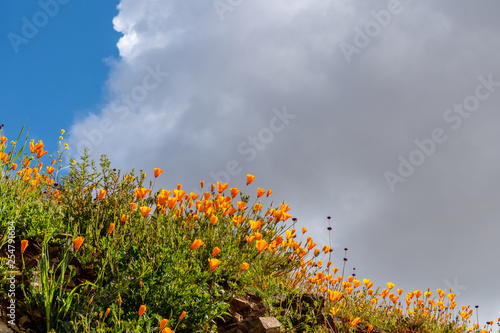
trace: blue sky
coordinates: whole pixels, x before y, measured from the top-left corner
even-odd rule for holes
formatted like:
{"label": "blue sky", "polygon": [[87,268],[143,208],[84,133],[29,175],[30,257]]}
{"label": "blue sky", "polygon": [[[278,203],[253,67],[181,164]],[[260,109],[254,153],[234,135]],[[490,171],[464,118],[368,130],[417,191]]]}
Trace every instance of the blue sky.
{"label": "blue sky", "polygon": [[70,127],[76,116],[100,103],[103,96],[103,88],[110,70],[105,59],[115,59],[119,56],[116,44],[121,35],[113,29],[112,19],[117,13],[117,1],[70,1],[66,4],[60,4],[54,16],[49,18],[46,24],[38,28],[38,32],[25,43],[17,45],[18,53],[8,37],[10,32],[23,37],[23,16],[33,23],[33,16],[37,17],[43,9],[37,1],[23,2],[7,0],[0,3],[1,37],[0,49],[1,75],[0,83],[1,89],[0,102],[2,106],[1,121],[5,126],[4,131],[10,138],[15,137],[26,120],[32,138],[43,140],[51,152],[56,149],[60,129]]}
{"label": "blue sky", "polygon": [[326,216],[332,216],[334,253],[341,262],[344,247],[349,247],[349,262],[360,276],[382,286],[389,281],[406,290],[455,288],[458,304],[480,305],[481,323],[500,315],[498,276],[500,196],[500,130],[500,68],[498,55],[500,51],[500,3],[495,0],[392,1],[374,0],[369,2],[281,0],[232,1],[222,9],[205,0],[143,0],[89,1],[61,0],[59,11],[16,53],[9,41],[9,33],[22,34],[23,17],[43,19],[41,3],[6,0],[0,4],[1,36],[1,119],[8,137],[15,137],[27,117],[32,139],[42,139],[54,153],[61,127],[67,130],[66,138],[74,155],[86,143],[95,157],[105,152],[117,168],[153,170],[156,166],[165,170],[155,186],[171,189],[181,182],[187,190],[196,189],[201,179],[206,182],[227,181],[230,187],[242,187],[247,173],[256,175],[255,186],[272,189],[275,202],[287,201],[300,225],[305,227],[318,244],[327,244]]}

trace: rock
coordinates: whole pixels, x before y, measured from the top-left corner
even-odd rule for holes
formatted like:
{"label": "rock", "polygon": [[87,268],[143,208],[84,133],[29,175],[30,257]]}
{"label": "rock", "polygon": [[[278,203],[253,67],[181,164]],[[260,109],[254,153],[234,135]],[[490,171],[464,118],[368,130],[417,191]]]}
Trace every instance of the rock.
{"label": "rock", "polygon": [[261,332],[264,333],[280,333],[281,328],[281,324],[276,318],[272,317],[260,317],[256,320],[259,322],[255,324],[258,330],[259,326],[261,327]]}
{"label": "rock", "polygon": [[244,321],[240,323],[229,325],[231,326],[224,330],[219,330],[219,332],[232,333],[280,333],[281,329],[281,324],[276,318],[272,317],[260,317]]}
{"label": "rock", "polygon": [[14,331],[5,324],[7,323],[1,322],[0,323],[0,333],[13,333]]}

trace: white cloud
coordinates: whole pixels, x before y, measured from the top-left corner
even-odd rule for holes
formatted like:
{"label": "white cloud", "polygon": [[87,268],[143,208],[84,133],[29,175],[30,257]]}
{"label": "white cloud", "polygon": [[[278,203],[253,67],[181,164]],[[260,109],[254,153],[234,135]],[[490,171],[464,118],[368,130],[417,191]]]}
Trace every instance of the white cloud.
{"label": "white cloud", "polygon": [[[258,186],[273,189],[276,202],[285,199],[299,218],[320,241],[326,241],[324,230],[327,215],[335,216],[335,242],[349,248],[350,261],[360,273],[382,284],[389,280],[409,288],[446,288],[445,280],[457,279],[467,287],[458,302],[481,303],[481,315],[494,315],[487,311],[500,296],[492,289],[500,272],[496,264],[499,248],[496,240],[500,227],[495,219],[500,213],[494,198],[498,198],[500,157],[497,152],[500,88],[463,122],[462,127],[454,132],[442,118],[443,112],[474,92],[479,75],[491,75],[500,82],[496,56],[500,48],[499,23],[492,14],[497,3],[473,4],[463,1],[441,3],[401,1],[405,9],[348,63],[339,47],[340,42],[352,43],[356,26],[361,27],[374,18],[369,12],[387,9],[387,1],[375,1],[365,4],[337,1],[306,3],[302,1],[246,1],[226,13],[222,22],[210,2],[198,1],[121,0],[119,14],[114,20],[115,29],[124,34],[117,45],[122,58],[113,65],[107,87],[106,103],[87,118],[78,120],[70,132],[74,146],[93,136],[99,144],[91,144],[94,154],[106,153],[118,167],[151,170],[156,166],[164,169],[161,186],[172,187],[181,182],[190,190],[201,180],[215,181],[210,175],[226,173],[229,161],[237,161],[240,172],[230,178],[231,186],[242,185],[245,173],[256,174]],[[414,140],[427,138],[435,127],[442,127],[450,137],[392,194],[382,173],[397,170],[399,154],[405,156],[415,149]],[[252,142],[274,117],[273,109],[285,108],[296,117],[266,143],[249,162],[248,156],[238,152],[238,145]],[[106,118],[113,130],[101,130]],[[467,8],[471,15],[464,15],[457,7]],[[150,71],[161,73],[156,81]]]}

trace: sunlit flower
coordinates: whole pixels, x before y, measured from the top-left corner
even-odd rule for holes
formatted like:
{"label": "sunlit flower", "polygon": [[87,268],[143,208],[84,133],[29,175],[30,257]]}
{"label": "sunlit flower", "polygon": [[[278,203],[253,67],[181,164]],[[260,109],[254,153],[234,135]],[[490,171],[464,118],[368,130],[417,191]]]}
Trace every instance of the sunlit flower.
{"label": "sunlit flower", "polygon": [[84,240],[84,238],[79,236],[80,237],[77,237],[74,241],[74,250],[77,251],[78,251],[82,244],[83,244]]}
{"label": "sunlit flower", "polygon": [[218,193],[222,193],[228,188],[228,184],[226,183],[221,184],[221,182],[217,182],[217,185]]}
{"label": "sunlit flower", "polygon": [[110,312],[110,308],[107,308],[106,313],[105,311],[104,317],[107,317],[108,316]]}
{"label": "sunlit flower", "polygon": [[230,189],[231,193],[231,197],[234,198],[235,198],[238,193],[239,193],[239,189],[237,188],[232,188]]}
{"label": "sunlit flower", "polygon": [[221,262],[221,261],[215,258],[211,258],[209,259],[208,259],[211,272],[212,271],[214,271]]}
{"label": "sunlit flower", "polygon": [[369,325],[367,328],[367,332],[369,333],[370,332],[374,329],[374,326],[373,325]]}
{"label": "sunlit flower", "polygon": [[350,325],[354,327],[355,326],[359,323],[361,319],[360,317],[357,317],[353,319],[350,323]]}
{"label": "sunlit flower", "polygon": [[103,200],[103,199],[107,192],[105,189],[100,189],[99,192],[98,198],[99,200]]}
{"label": "sunlit flower", "polygon": [[182,321],[186,314],[186,311],[182,311],[182,312],[179,318],[179,322]]}
{"label": "sunlit flower", "polygon": [[248,174],[247,175],[247,182],[246,184],[248,185],[254,181],[255,180],[255,176]]}
{"label": "sunlit flower", "polygon": [[136,188],[134,194],[138,200],[139,199],[144,198],[146,196],[151,192],[151,190],[143,188]]}
{"label": "sunlit flower", "polygon": [[132,211],[135,211],[133,210],[137,209],[137,204],[133,202],[131,202],[129,206]]}
{"label": "sunlit flower", "polygon": [[24,253],[26,249],[29,244],[28,240],[22,240],[21,243],[21,253]]}
{"label": "sunlit flower", "polygon": [[154,175],[156,179],[163,171],[162,169],[158,168],[154,168]]}
{"label": "sunlit flower", "polygon": [[394,288],[395,285],[393,283],[389,282],[387,284],[388,289],[391,290],[393,288]]}
{"label": "sunlit flower", "polygon": [[218,219],[218,217],[214,215],[214,217],[213,215],[210,219],[210,224],[213,225],[217,223]]}
{"label": "sunlit flower", "polygon": [[139,207],[139,208],[143,217],[147,217],[150,212],[151,212],[152,208],[146,206],[143,206]]}
{"label": "sunlit flower", "polygon": [[302,231],[303,234],[307,232],[308,229],[304,227],[303,226]]}
{"label": "sunlit flower", "polygon": [[8,154],[4,152],[0,152],[0,160],[5,164],[7,164],[7,160]]}
{"label": "sunlit flower", "polygon": [[338,300],[342,297],[342,293],[339,291],[333,291],[329,293],[329,297],[330,301],[333,301],[331,302]]}
{"label": "sunlit flower", "polygon": [[165,318],[161,320],[159,328],[161,330],[163,330],[168,323],[168,319],[165,319]]}
{"label": "sunlit flower", "polygon": [[204,242],[199,239],[195,239],[190,247],[191,250],[195,250],[197,248],[202,245],[204,245]]}
{"label": "sunlit flower", "polygon": [[243,262],[241,266],[241,270],[244,271],[248,269],[249,268],[249,264],[245,262]]}
{"label": "sunlit flower", "polygon": [[115,225],[114,223],[110,223],[109,229],[108,230],[107,235],[109,235],[113,232]]}
{"label": "sunlit flower", "polygon": [[249,222],[250,226],[253,231],[256,231],[262,227],[262,224],[260,220],[255,221],[253,220],[249,220]]}
{"label": "sunlit flower", "polygon": [[245,210],[246,208],[246,203],[244,202],[237,202],[238,209],[241,210]]}
{"label": "sunlit flower", "polygon": [[216,247],[213,249],[212,256],[213,257],[217,256],[220,251],[221,251],[220,248]]}
{"label": "sunlit flower", "polygon": [[138,312],[139,316],[142,316],[146,310],[146,306],[145,305],[141,305]]}
{"label": "sunlit flower", "polygon": [[270,189],[268,189],[266,197],[268,197],[272,194],[272,190]]}
{"label": "sunlit flower", "polygon": [[258,252],[262,252],[264,250],[268,247],[268,243],[264,240],[257,240],[256,243],[256,247],[258,251]]}
{"label": "sunlit flower", "polygon": [[257,198],[260,198],[262,196],[266,193],[264,189],[260,188],[258,188],[257,191]]}
{"label": "sunlit flower", "polygon": [[123,223],[124,222],[125,222],[128,217],[126,214],[122,214],[120,221]]}

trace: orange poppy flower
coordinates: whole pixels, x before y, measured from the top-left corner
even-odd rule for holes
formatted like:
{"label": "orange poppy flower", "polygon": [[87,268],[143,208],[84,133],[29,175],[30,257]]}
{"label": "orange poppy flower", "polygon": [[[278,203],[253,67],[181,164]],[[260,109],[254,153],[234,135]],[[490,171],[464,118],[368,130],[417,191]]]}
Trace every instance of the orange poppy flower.
{"label": "orange poppy flower", "polygon": [[254,181],[255,180],[255,176],[248,174],[247,175],[247,185],[248,185]]}
{"label": "orange poppy flower", "polygon": [[220,248],[216,247],[213,249],[212,256],[213,257],[217,256],[220,251],[221,251]]}
{"label": "orange poppy flower", "polygon": [[268,243],[264,240],[259,240],[257,241],[256,242],[256,246],[258,251],[261,252],[267,248],[268,247]]}
{"label": "orange poppy flower", "polygon": [[133,210],[137,209],[137,204],[132,202],[131,202],[129,206],[132,211],[135,211]]}
{"label": "orange poppy flower", "polygon": [[221,261],[215,258],[211,258],[209,259],[208,259],[211,272],[212,271],[214,271],[221,262]]}
{"label": "orange poppy flower", "polygon": [[244,202],[237,202],[238,209],[241,210],[245,210],[246,208],[246,203]]}
{"label": "orange poppy flower", "polygon": [[238,193],[239,193],[239,189],[237,188],[232,188],[230,189],[231,193],[231,197],[234,198],[235,198]]}
{"label": "orange poppy flower", "polygon": [[163,171],[163,170],[158,168],[154,168],[154,175],[156,179]]}
{"label": "orange poppy flower", "polygon": [[270,189],[268,189],[266,197],[268,197],[272,194],[272,190]]}
{"label": "orange poppy flower", "polygon": [[141,305],[138,312],[139,316],[142,316],[146,310],[146,306],[145,305]]}
{"label": "orange poppy flower", "polygon": [[210,219],[210,224],[212,225],[216,224],[216,223],[218,219],[218,217],[214,215],[214,217],[213,215]]}
{"label": "orange poppy flower", "polygon": [[25,253],[24,252],[26,249],[29,243],[28,240],[22,240],[21,243],[21,253]]}
{"label": "orange poppy flower", "polygon": [[331,302],[332,300],[332,302],[336,300],[338,300],[342,297],[342,293],[339,291],[333,291],[329,293],[329,298]]}
{"label": "orange poppy flower", "polygon": [[82,244],[83,244],[84,240],[84,238],[79,236],[80,237],[77,237],[74,241],[74,250],[77,251],[78,251]]}
{"label": "orange poppy flower", "polygon": [[3,136],[0,136],[0,144],[2,144],[6,142],[7,140],[7,138]]}
{"label": "orange poppy flower", "polygon": [[261,209],[262,209],[263,206],[259,203],[255,203],[253,210],[254,212],[255,213]]}
{"label": "orange poppy flower", "polygon": [[165,328],[160,332],[163,333],[175,333],[175,331],[171,330],[171,329],[167,327]]}
{"label": "orange poppy flower", "polygon": [[257,191],[257,198],[259,198],[265,194],[265,190],[261,188],[258,188]]}
{"label": "orange poppy flower", "polygon": [[123,223],[124,222],[125,222],[128,217],[126,214],[122,214],[120,221]]}
{"label": "orange poppy flower", "polygon": [[205,187],[204,186],[204,181],[200,181],[201,188]]}
{"label": "orange poppy flower", "polygon": [[109,235],[113,232],[115,225],[114,223],[110,223],[109,229],[108,230],[107,235]]}
{"label": "orange poppy flower", "polygon": [[221,182],[217,182],[218,193],[222,193],[228,188],[228,184],[226,183],[221,184]]}
{"label": "orange poppy flower", "polygon": [[47,172],[48,174],[52,174],[55,170],[55,168],[51,166],[47,166],[46,169],[47,167]]}
{"label": "orange poppy flower", "polygon": [[186,311],[182,311],[182,312],[179,318],[179,322],[182,321],[186,314]]}
{"label": "orange poppy flower", "polygon": [[106,313],[105,311],[104,317],[107,317],[108,316],[110,312],[110,308],[107,308]]}
{"label": "orange poppy flower", "polygon": [[369,325],[367,328],[367,332],[369,333],[370,332],[374,329],[374,326],[373,325]]}
{"label": "orange poppy flower", "polygon": [[163,330],[168,323],[168,319],[162,319],[160,323],[160,325],[159,329],[162,330]]}
{"label": "orange poppy flower", "polygon": [[197,248],[202,245],[204,245],[204,242],[199,239],[195,239],[190,247],[191,250],[195,250]]}
{"label": "orange poppy flower", "polygon": [[152,208],[146,206],[142,206],[139,208],[143,217],[147,217],[150,212],[151,212]]}
{"label": "orange poppy flower", "polygon": [[148,195],[151,191],[151,190],[143,188],[136,188],[134,195],[135,195],[137,199],[143,198]]}
{"label": "orange poppy flower", "polygon": [[7,160],[8,154],[3,152],[0,152],[0,160],[5,164],[7,164]]}
{"label": "orange poppy flower", "polygon": [[98,198],[99,200],[103,200],[103,199],[107,192],[105,189],[100,189],[99,192]]}
{"label": "orange poppy flower", "polygon": [[255,221],[253,220],[249,220],[249,224],[250,224],[252,230],[255,231],[256,231],[261,228],[262,224],[260,220]]}
{"label": "orange poppy flower", "polygon": [[350,325],[354,327],[355,326],[361,321],[361,318],[359,317],[357,317],[353,319],[350,323]]}
{"label": "orange poppy flower", "polygon": [[47,151],[43,151],[43,149],[42,149],[38,151],[37,152],[37,158],[41,158],[42,157],[49,152]]}
{"label": "orange poppy flower", "polygon": [[244,271],[248,269],[249,268],[249,264],[245,262],[243,262],[241,266],[241,270]]}

